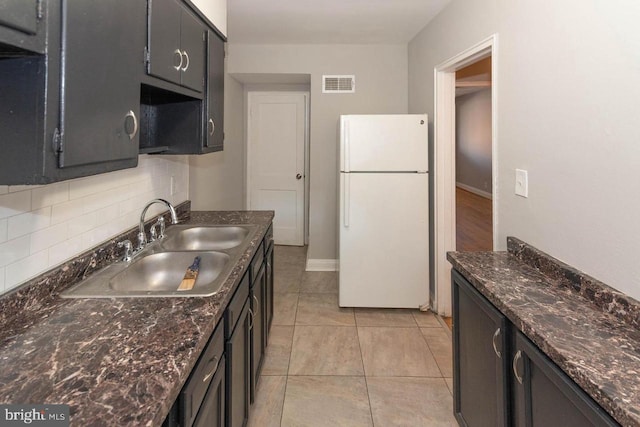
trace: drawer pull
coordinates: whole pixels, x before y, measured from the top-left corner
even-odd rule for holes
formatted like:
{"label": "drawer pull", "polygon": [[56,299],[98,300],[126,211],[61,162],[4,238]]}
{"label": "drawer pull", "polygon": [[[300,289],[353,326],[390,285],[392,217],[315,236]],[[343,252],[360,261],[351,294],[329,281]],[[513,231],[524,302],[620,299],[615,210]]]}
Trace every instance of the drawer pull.
{"label": "drawer pull", "polygon": [[522,355],[521,349],[520,351],[519,349],[514,357],[512,366],[514,374],[517,381],[522,385],[523,381],[522,377],[518,374],[518,361],[521,359]]}
{"label": "drawer pull", "polygon": [[254,313],[249,307],[250,321],[249,326],[249,330],[251,330],[253,329],[254,319]]}
{"label": "drawer pull", "polygon": [[207,382],[215,373],[217,370],[219,363],[219,358],[216,356],[213,357],[210,362],[214,360],[215,360],[215,367],[207,374],[203,377],[203,382]]}
{"label": "drawer pull", "polygon": [[498,328],[493,335],[492,342],[493,347],[494,351],[498,357],[499,358],[501,358],[501,352],[497,349],[496,340],[500,334],[501,332],[501,328]]}
{"label": "drawer pull", "polygon": [[253,297],[256,303],[256,308],[255,313],[257,316],[259,309],[259,301],[255,294],[254,293]]}

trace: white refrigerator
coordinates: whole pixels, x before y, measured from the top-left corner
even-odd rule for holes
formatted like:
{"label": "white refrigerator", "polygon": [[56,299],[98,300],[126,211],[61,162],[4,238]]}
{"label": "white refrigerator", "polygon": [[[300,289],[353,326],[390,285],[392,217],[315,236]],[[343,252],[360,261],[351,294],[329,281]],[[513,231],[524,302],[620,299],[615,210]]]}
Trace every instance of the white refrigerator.
{"label": "white refrigerator", "polygon": [[339,177],[339,306],[348,307],[415,308],[428,303],[429,283],[429,234],[428,121],[426,115],[341,115]]}

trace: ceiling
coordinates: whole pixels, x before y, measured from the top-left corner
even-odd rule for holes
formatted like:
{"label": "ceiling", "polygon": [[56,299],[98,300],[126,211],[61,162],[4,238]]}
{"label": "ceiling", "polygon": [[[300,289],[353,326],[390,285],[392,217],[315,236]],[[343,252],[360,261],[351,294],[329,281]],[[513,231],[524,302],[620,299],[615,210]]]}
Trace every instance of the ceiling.
{"label": "ceiling", "polygon": [[291,44],[352,44],[407,43],[434,17],[448,4],[451,0],[229,0],[228,5],[228,38],[230,43]]}

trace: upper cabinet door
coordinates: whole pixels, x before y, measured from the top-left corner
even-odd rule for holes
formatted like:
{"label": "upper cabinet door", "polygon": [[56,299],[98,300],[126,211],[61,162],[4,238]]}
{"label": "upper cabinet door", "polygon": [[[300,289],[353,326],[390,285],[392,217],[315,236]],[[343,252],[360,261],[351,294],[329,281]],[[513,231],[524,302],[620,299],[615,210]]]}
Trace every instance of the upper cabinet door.
{"label": "upper cabinet door", "polygon": [[201,92],[204,90],[204,78],[205,66],[204,62],[205,54],[205,33],[204,28],[200,22],[184,8],[181,15],[181,47],[183,59],[183,63],[181,68],[182,74],[182,85]]}
{"label": "upper cabinet door", "polygon": [[185,57],[181,48],[181,36],[180,31],[182,7],[175,0],[149,0],[149,18],[148,45],[150,60],[148,64],[148,73],[155,76],[180,85],[182,69],[185,64]]}
{"label": "upper cabinet door", "polygon": [[144,49],[144,21],[146,9],[144,0],[113,0],[106,2],[79,0],[63,0],[62,53],[60,132],[60,143],[59,166],[64,168],[73,166],[93,164],[125,159],[137,158],[140,113],[140,78],[143,71]]}
{"label": "upper cabinet door", "polygon": [[224,118],[224,41],[212,31],[208,31],[208,48],[207,87],[206,146],[212,148],[214,151],[223,150],[224,130],[223,126]]}

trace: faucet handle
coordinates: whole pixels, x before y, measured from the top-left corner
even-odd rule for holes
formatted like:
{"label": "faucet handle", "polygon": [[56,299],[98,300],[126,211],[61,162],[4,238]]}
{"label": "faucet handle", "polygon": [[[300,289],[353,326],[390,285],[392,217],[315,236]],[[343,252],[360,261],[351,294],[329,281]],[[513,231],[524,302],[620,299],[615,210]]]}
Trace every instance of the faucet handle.
{"label": "faucet handle", "polygon": [[160,216],[158,219],[156,224],[159,225],[160,230],[159,233],[158,237],[159,239],[163,239],[165,236],[164,234],[166,226],[165,224],[165,220],[163,216]]}
{"label": "faucet handle", "polygon": [[133,250],[133,246],[130,240],[125,240],[118,243],[117,246],[120,248],[124,247],[125,249],[124,255],[123,257],[123,261],[128,262],[132,261]]}
{"label": "faucet handle", "polygon": [[[161,215],[156,222],[156,223],[151,226],[150,231],[150,241],[153,242],[164,238],[165,224],[165,220]],[[159,227],[159,232],[157,228],[157,227]]]}

